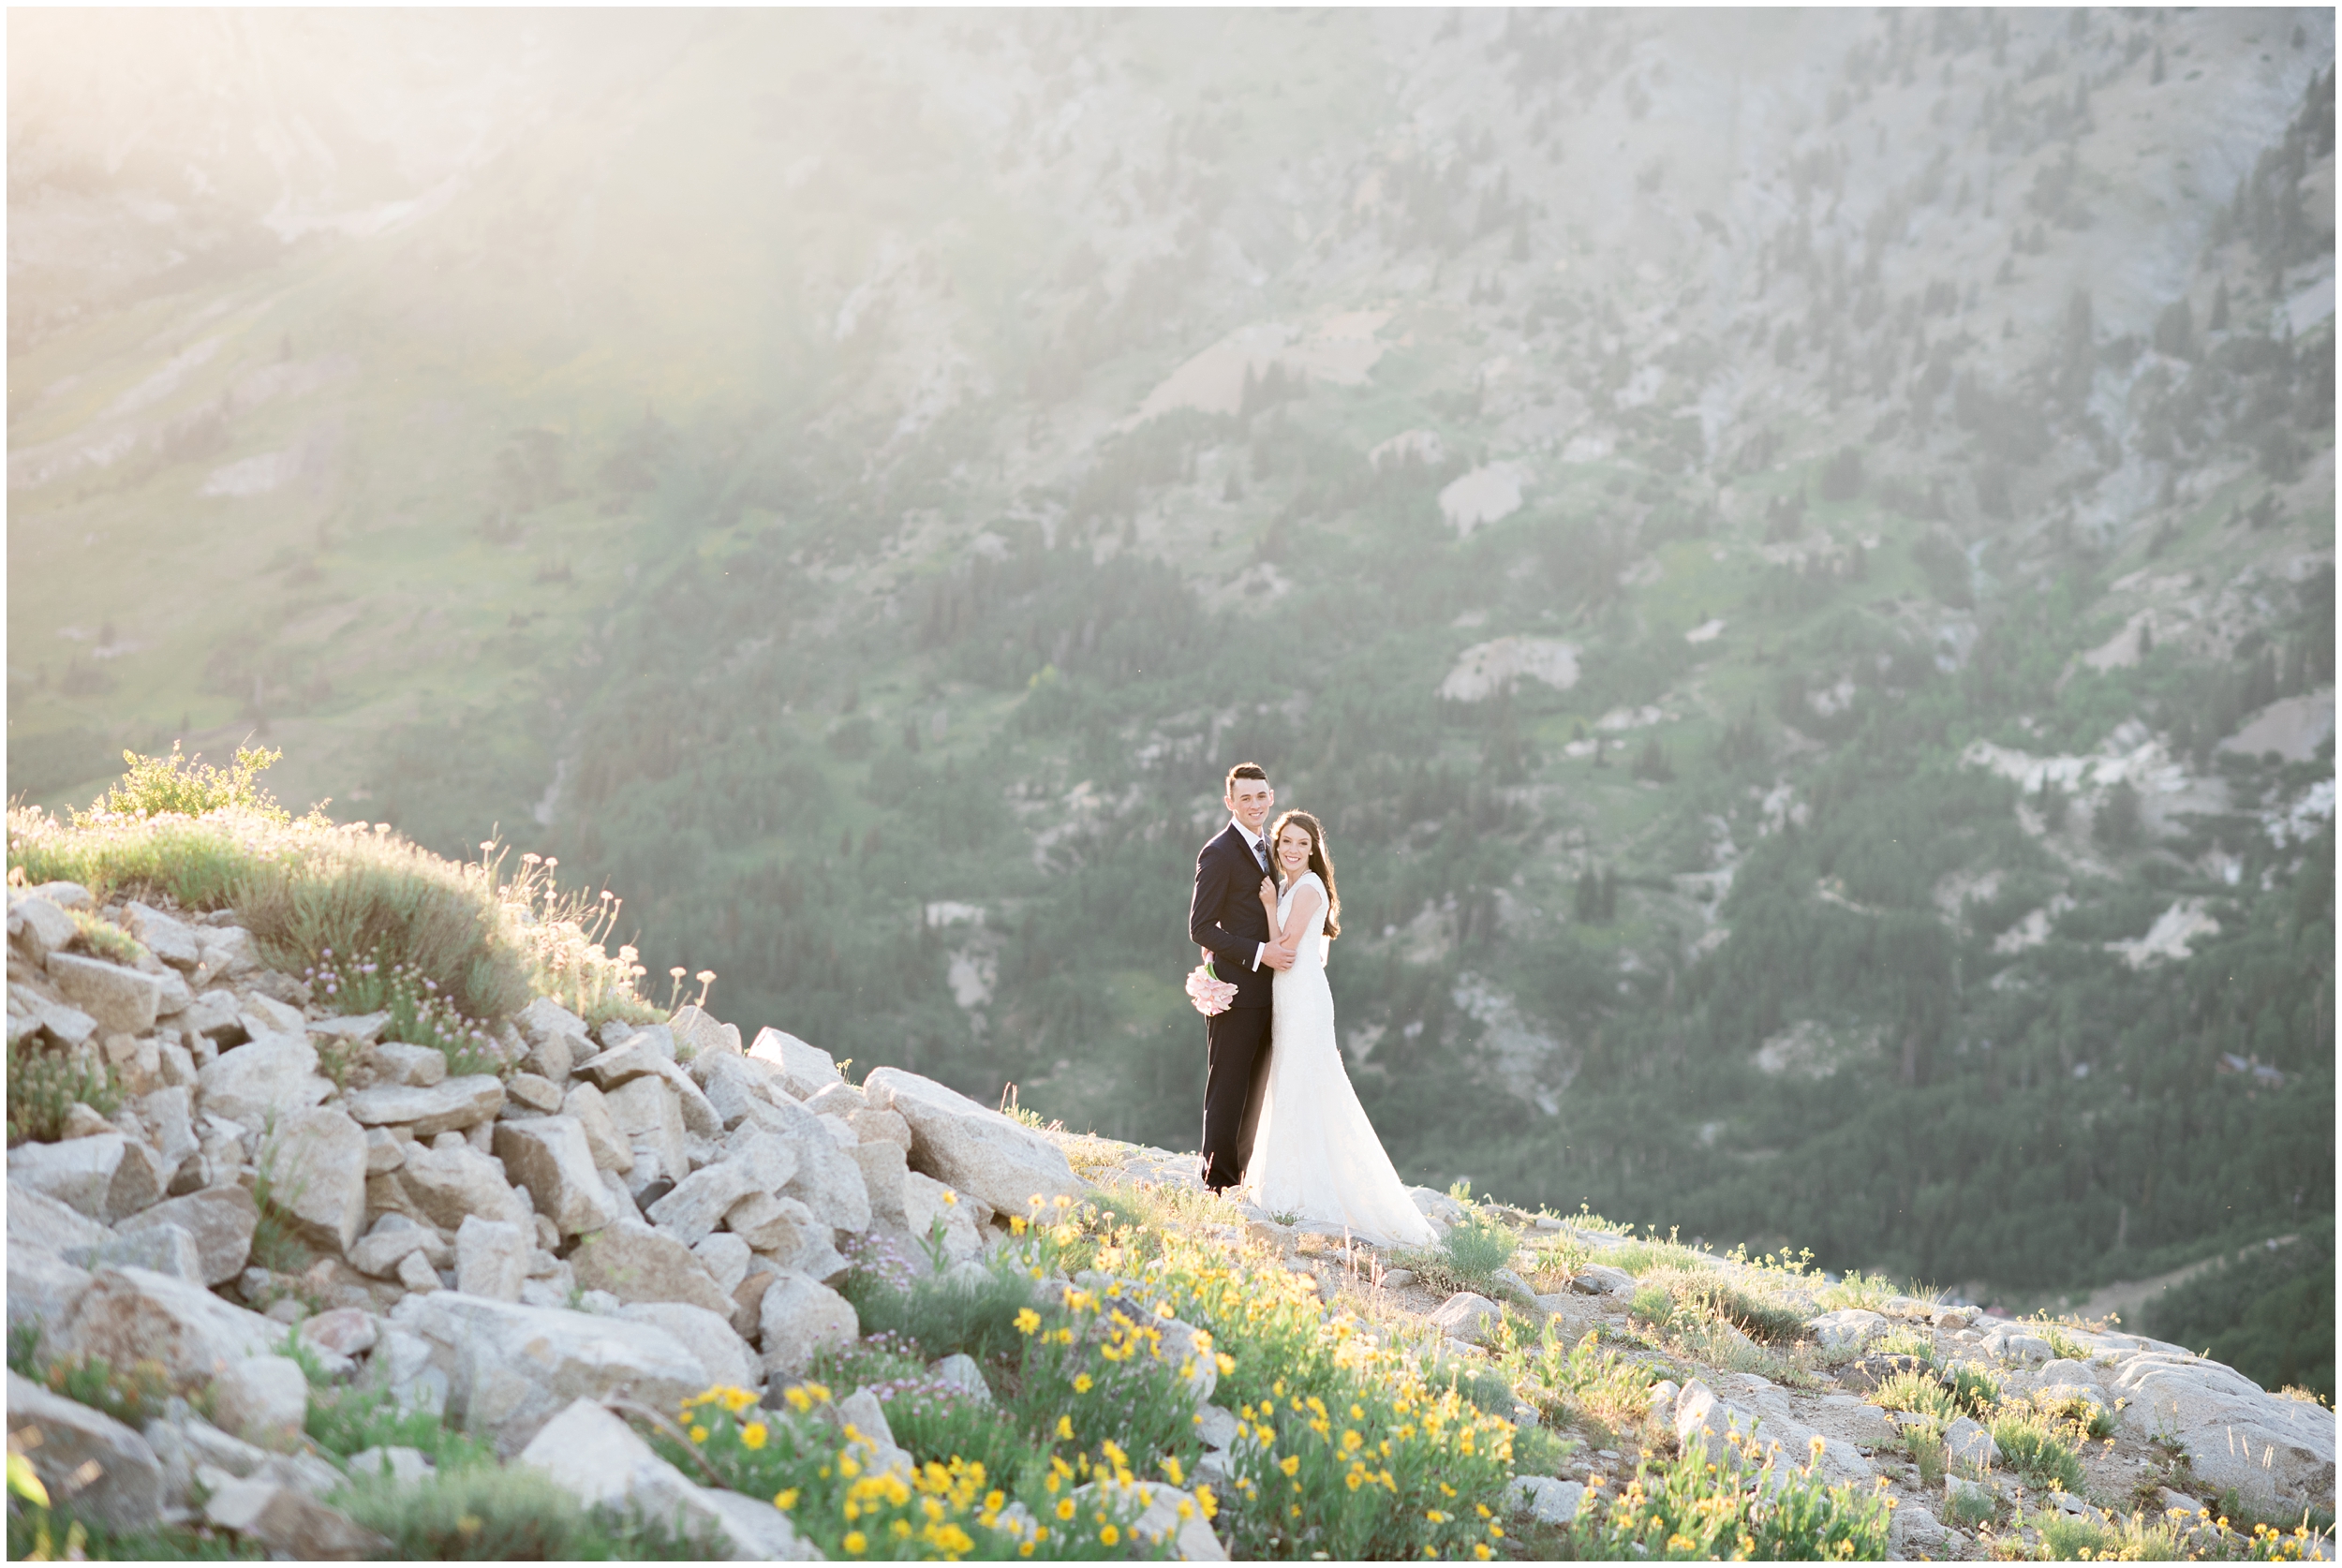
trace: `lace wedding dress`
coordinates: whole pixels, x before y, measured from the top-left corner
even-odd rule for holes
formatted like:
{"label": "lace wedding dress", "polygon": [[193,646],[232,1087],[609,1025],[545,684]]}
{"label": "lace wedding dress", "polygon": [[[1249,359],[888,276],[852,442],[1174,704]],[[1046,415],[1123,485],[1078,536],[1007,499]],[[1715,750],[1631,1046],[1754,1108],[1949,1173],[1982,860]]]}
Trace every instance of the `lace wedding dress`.
{"label": "lace wedding dress", "polygon": [[1432,1229],[1409,1198],[1352,1087],[1337,1043],[1333,1005],[1325,969],[1327,893],[1315,873],[1305,873],[1279,900],[1280,928],[1299,888],[1314,889],[1318,906],[1300,939],[1295,963],[1274,978],[1271,1058],[1248,1177],[1253,1203],[1271,1213],[1347,1228],[1356,1237],[1380,1245],[1429,1245],[1435,1239]]}

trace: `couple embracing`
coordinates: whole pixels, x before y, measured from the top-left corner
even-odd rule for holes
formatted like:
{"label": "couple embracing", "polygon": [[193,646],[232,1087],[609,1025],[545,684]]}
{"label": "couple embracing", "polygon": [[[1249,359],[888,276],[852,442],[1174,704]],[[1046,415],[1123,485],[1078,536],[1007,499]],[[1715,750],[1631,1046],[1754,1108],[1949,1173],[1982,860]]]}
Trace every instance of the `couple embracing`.
{"label": "couple embracing", "polygon": [[1382,1245],[1428,1245],[1434,1232],[1408,1196],[1355,1094],[1340,1054],[1325,963],[1329,941],[1339,933],[1340,901],[1322,824],[1307,811],[1287,810],[1268,828],[1275,794],[1261,766],[1241,762],[1227,774],[1224,800],[1232,820],[1198,854],[1189,931],[1218,979],[1234,988],[1223,1010],[1208,1013],[1208,1060],[1202,1149],[1202,1180],[1215,1193],[1233,1191],[1273,1214],[1289,1214]]}

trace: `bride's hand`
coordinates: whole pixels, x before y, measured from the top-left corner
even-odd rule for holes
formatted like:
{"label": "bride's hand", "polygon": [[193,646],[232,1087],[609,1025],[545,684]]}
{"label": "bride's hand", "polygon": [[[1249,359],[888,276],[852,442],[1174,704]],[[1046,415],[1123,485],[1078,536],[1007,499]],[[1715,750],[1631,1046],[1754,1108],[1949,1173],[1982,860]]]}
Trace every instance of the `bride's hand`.
{"label": "bride's hand", "polygon": [[1264,876],[1260,887],[1260,895],[1262,902],[1269,916],[1273,926],[1279,900],[1276,880],[1271,877]]}

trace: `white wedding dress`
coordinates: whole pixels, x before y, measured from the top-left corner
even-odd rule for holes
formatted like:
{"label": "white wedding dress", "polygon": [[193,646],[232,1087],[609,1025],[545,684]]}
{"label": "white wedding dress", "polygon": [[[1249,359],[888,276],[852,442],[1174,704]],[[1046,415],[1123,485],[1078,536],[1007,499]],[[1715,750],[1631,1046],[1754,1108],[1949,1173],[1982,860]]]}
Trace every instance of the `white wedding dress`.
{"label": "white wedding dress", "polygon": [[1327,895],[1323,881],[1307,872],[1279,899],[1280,929],[1300,887],[1314,889],[1318,905],[1300,939],[1293,966],[1274,976],[1270,1065],[1246,1182],[1253,1203],[1269,1213],[1347,1229],[1356,1237],[1379,1245],[1429,1246],[1436,1236],[1408,1195],[1351,1087],[1337,1042],[1333,1005],[1325,969]]}

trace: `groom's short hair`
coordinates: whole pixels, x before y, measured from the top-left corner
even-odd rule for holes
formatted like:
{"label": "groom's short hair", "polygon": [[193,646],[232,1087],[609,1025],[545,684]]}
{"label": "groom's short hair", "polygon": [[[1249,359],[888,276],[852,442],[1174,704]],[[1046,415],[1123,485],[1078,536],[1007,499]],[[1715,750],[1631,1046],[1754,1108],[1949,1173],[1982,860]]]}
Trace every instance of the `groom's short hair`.
{"label": "groom's short hair", "polygon": [[1267,782],[1267,777],[1264,769],[1256,763],[1241,762],[1231,768],[1227,774],[1223,794],[1233,794],[1235,781],[1240,779],[1253,779]]}

